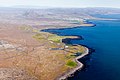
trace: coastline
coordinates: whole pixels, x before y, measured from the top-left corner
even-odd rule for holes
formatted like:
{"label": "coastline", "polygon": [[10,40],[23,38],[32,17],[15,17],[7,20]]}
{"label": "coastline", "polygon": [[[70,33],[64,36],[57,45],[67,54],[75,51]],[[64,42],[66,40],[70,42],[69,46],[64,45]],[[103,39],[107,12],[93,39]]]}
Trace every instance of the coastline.
{"label": "coastline", "polygon": [[63,29],[68,29],[80,27],[92,27],[97,26],[95,24],[87,22],[88,23],[81,24],[76,26],[72,26],[62,27],[52,27],[41,29],[40,30],[40,31],[47,32],[47,30],[51,30],[58,29],[62,30]]}
{"label": "coastline", "polygon": [[89,54],[89,49],[87,47],[83,47],[85,48],[85,52],[81,55],[77,57],[74,59],[77,63],[77,67],[72,69],[69,71],[68,71],[60,76],[61,77],[59,77],[55,80],[64,80],[73,74],[78,70],[81,70],[83,67],[85,65],[78,60]]}
{"label": "coastline", "polygon": [[[78,60],[89,54],[89,49],[85,46],[83,46],[85,49],[84,53],[79,56],[75,58],[74,57],[74,61],[77,63],[77,67],[74,68],[67,71],[61,75],[60,75],[54,80],[65,80],[77,71],[82,69],[84,66],[84,64]],[[51,30],[58,29],[67,29],[81,27],[92,27],[97,26],[95,24],[87,22],[86,24],[81,25],[74,27],[63,27],[57,28],[59,27],[55,28],[56,27],[52,28],[50,28],[39,30],[41,31],[50,33],[52,33],[47,30],[49,30],[53,29]],[[54,33],[53,33],[51,34],[56,34]]]}
{"label": "coastline", "polygon": [[[77,57],[72,60],[75,61],[77,63],[77,67],[71,69],[66,71],[66,72],[61,75],[59,75],[54,79],[57,80],[65,80],[77,71],[82,69],[84,66],[84,64],[78,60],[88,55],[89,53],[89,48],[88,48],[85,46],[83,46],[85,49],[84,53]],[[41,31],[50,33],[54,34],[56,34],[48,31],[48,30],[61,29],[59,30],[64,29],[68,29],[80,27],[92,27],[97,26],[95,24],[87,22],[87,23],[77,26],[73,27],[58,27],[60,28],[56,27],[58,28],[55,27],[43,29],[39,30]]]}

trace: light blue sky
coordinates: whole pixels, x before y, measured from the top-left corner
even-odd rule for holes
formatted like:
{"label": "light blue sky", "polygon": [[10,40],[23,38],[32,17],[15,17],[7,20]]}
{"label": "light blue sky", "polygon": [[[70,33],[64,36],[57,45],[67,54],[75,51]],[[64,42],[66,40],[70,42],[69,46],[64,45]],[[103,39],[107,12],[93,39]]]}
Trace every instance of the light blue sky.
{"label": "light blue sky", "polygon": [[120,8],[120,0],[0,0],[0,6],[14,6],[19,5],[34,6],[44,6],[59,7],[111,7]]}

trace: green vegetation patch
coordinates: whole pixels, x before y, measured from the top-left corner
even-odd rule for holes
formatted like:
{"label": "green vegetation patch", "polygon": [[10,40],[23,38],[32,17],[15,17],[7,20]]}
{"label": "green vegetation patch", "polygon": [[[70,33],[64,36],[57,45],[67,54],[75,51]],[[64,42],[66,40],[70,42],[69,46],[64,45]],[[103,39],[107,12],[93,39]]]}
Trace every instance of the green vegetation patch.
{"label": "green vegetation patch", "polygon": [[75,36],[64,36],[52,35],[53,36],[49,36],[48,39],[48,40],[59,43],[63,40],[61,39],[70,38],[75,38]]}
{"label": "green vegetation patch", "polygon": [[68,60],[66,64],[68,66],[72,68],[77,66],[77,63],[71,60]]}
{"label": "green vegetation patch", "polygon": [[32,37],[38,40],[45,39],[45,37],[41,34],[39,33],[35,35]]}
{"label": "green vegetation patch", "polygon": [[49,40],[57,43],[60,43],[64,37],[55,35],[51,36],[47,39]]}
{"label": "green vegetation patch", "polygon": [[83,46],[77,45],[75,46],[69,46],[67,50],[69,50],[69,52],[76,53],[82,53],[80,54],[84,53],[85,49]]}

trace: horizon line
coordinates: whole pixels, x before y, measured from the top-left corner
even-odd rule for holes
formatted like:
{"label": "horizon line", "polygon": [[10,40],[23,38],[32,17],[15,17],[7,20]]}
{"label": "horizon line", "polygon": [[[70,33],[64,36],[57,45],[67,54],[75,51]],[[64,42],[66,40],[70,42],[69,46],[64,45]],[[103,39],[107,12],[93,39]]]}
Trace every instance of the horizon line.
{"label": "horizon line", "polygon": [[55,6],[39,6],[27,5],[14,5],[12,6],[0,6],[0,8],[31,8],[35,9],[48,8],[48,9],[51,8],[69,8],[67,9],[72,8],[107,8],[111,9],[109,8],[114,9],[120,9],[119,7],[103,7],[105,6],[101,7],[103,6],[90,7],[75,7],[77,6],[73,7],[67,7]]}

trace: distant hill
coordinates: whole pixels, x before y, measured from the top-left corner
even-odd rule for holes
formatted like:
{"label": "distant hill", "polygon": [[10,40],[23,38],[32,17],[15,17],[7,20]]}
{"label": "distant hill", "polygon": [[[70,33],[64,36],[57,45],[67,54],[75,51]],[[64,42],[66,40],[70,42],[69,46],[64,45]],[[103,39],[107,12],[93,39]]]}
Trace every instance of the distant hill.
{"label": "distant hill", "polygon": [[[14,21],[12,22],[19,23],[21,21],[30,20],[34,20],[32,21],[37,20],[35,21],[43,19],[62,20],[77,20],[84,19],[82,20],[87,19],[97,19],[99,18],[94,15],[98,14],[97,15],[101,14],[99,15],[103,14],[101,15],[114,14],[120,14],[120,9],[118,8],[103,8],[99,7],[93,8],[56,8],[48,7],[28,6],[24,6],[20,5],[22,6],[6,7],[0,7],[0,21],[4,22],[5,21],[10,22]],[[28,22],[30,21],[25,21]]]}
{"label": "distant hill", "polygon": [[44,9],[49,8],[53,8],[55,7],[43,6],[35,6],[23,5],[18,5],[14,6],[11,6],[11,8],[20,8],[33,9]]}

